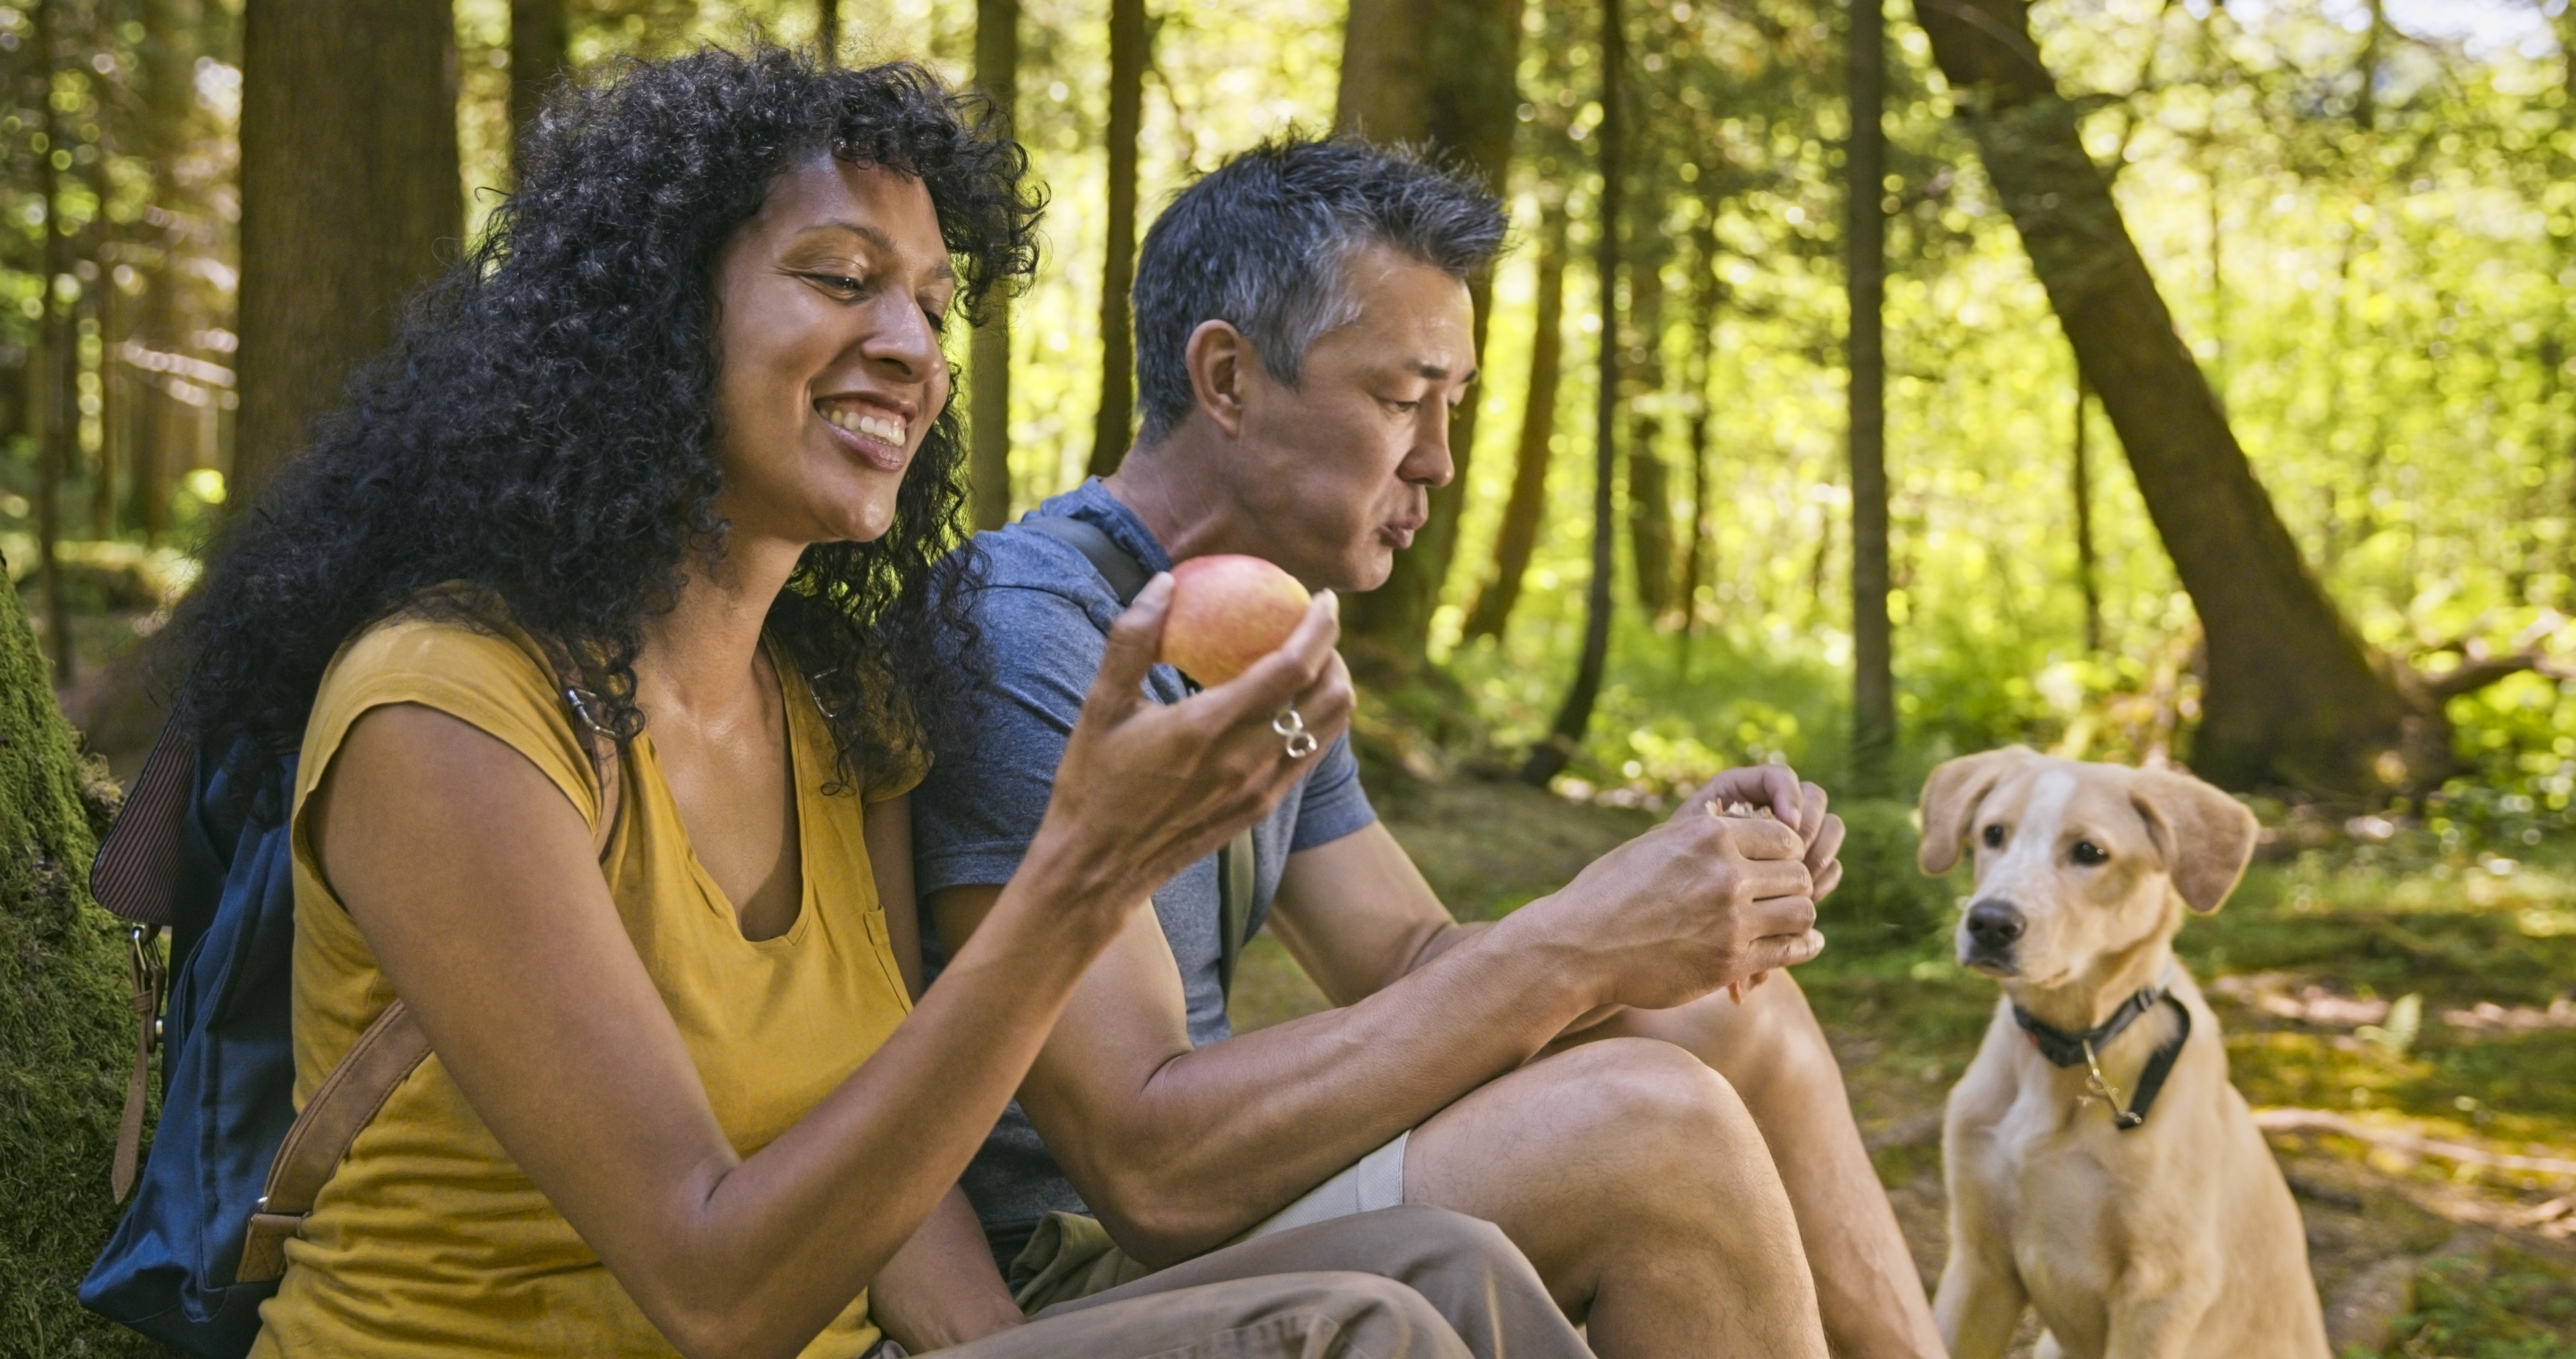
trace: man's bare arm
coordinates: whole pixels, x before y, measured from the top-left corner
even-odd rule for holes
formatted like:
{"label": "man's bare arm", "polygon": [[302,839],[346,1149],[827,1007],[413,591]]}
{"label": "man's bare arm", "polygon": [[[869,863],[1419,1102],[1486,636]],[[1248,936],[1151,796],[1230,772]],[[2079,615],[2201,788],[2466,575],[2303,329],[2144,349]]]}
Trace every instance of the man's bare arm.
{"label": "man's bare arm", "polygon": [[[1159,1265],[1223,1241],[1480,1084],[1525,1062],[1576,1018],[1610,1002],[1668,1007],[1760,969],[1802,961],[1818,948],[1800,843],[1783,825],[1701,815],[1676,819],[1604,857],[1561,893],[1451,947],[1440,960],[1350,1006],[1193,1050],[1179,975],[1157,920],[1140,911],[1080,983],[1020,1092],[1021,1102],[1076,1186],[1131,1255]],[[968,937],[993,899],[992,888],[956,887],[932,895],[934,915],[945,939]]]}

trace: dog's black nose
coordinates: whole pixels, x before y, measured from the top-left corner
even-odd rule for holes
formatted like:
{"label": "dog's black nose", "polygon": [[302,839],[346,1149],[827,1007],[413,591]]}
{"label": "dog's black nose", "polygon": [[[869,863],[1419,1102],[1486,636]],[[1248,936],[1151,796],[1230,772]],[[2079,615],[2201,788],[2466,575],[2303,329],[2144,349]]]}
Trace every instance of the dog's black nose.
{"label": "dog's black nose", "polygon": [[1974,903],[1966,917],[1966,927],[1975,947],[1981,952],[2004,953],[2025,931],[2025,919],[2017,908],[2004,901],[1989,899]]}

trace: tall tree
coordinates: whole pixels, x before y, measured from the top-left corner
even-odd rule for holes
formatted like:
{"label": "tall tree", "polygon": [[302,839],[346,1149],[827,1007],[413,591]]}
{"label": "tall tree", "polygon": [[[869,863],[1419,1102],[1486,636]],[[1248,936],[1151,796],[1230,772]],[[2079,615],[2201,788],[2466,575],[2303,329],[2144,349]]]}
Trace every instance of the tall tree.
{"label": "tall tree", "polygon": [[2070,484],[2076,534],[2077,574],[2084,610],[2084,628],[2087,651],[2098,654],[2104,646],[2098,563],[2094,538],[2088,434],[2088,414],[2093,392],[2079,372],[2074,407]]}
{"label": "tall tree", "polygon": [[[177,167],[188,149],[194,129],[193,41],[201,16],[198,0],[150,0],[139,57],[144,89],[144,143],[155,180],[159,250],[149,270],[137,342],[155,353],[177,355],[188,349],[182,256],[193,215],[181,212]],[[148,542],[157,546],[166,530],[169,488],[178,471],[180,444],[194,431],[194,414],[167,393],[165,377],[138,385],[132,487],[133,509]]]}
{"label": "tall tree", "polygon": [[0,1164],[7,1167],[11,1207],[0,1219],[0,1329],[21,1339],[5,1346],[11,1352],[143,1357],[171,1353],[79,1306],[74,1290],[118,1218],[109,1183],[135,1030],[123,932],[89,900],[85,870],[118,795],[102,769],[84,770],[46,680],[45,669],[15,589],[0,583],[0,1034],[6,1034],[9,1097],[0,1103]]}
{"label": "tall tree", "polygon": [[2438,776],[2450,761],[2440,700],[2476,676],[2455,673],[2432,683],[2370,651],[2325,594],[2259,483],[2201,370],[2183,342],[2079,132],[2078,111],[2060,92],[2031,38],[2026,0],[1951,0],[1918,13],[1985,166],[2124,449],[2148,509],[2204,627],[2208,679],[2192,761],[2197,771],[2230,787],[2285,785],[2360,791],[2392,776],[2400,782]]}
{"label": "tall tree", "polygon": [[1853,788],[1866,796],[1890,793],[1888,764],[1896,732],[1889,597],[1888,500],[1885,454],[1883,312],[1885,271],[1884,140],[1885,45],[1882,0],[1860,0],[1851,7],[1846,51],[1850,137],[1846,152],[1846,236],[1849,309],[1849,441],[1853,540],[1852,565],[1854,704],[1851,757]]}
{"label": "tall tree", "polygon": [[509,61],[511,125],[514,143],[532,128],[541,109],[546,92],[569,64],[569,29],[568,0],[511,0]]}
{"label": "tall tree", "polygon": [[246,0],[241,128],[240,404],[237,417],[233,501],[250,504],[274,468],[301,448],[315,419],[338,403],[351,364],[383,348],[395,330],[404,297],[439,267],[442,245],[451,251],[464,230],[457,147],[454,23],[448,0],[385,0],[359,7],[340,0]]}
{"label": "tall tree", "polygon": [[1590,580],[1587,587],[1584,640],[1576,676],[1546,739],[1531,752],[1519,775],[1525,782],[1542,787],[1577,754],[1605,673],[1613,599],[1616,457],[1619,408],[1619,287],[1624,162],[1626,44],[1619,0],[1602,0],[1600,46],[1602,116],[1596,132],[1600,183],[1595,268],[1601,323],[1595,413],[1595,471]]}
{"label": "tall tree", "polygon": [[817,50],[827,62],[838,62],[841,43],[839,0],[816,0],[818,10],[815,43]]}
{"label": "tall tree", "polygon": [[[1011,387],[1010,299],[999,290],[988,297],[985,315],[975,318],[970,355],[970,474],[973,521],[978,530],[1001,527],[1009,517],[1012,492],[1009,468]],[[1015,118],[1019,59],[1020,0],[977,0],[975,82],[1004,120]]]}
{"label": "tall tree", "polygon": [[1089,467],[1091,474],[1105,476],[1115,471],[1133,439],[1134,359],[1131,299],[1137,248],[1138,160],[1145,69],[1148,63],[1150,35],[1144,0],[1110,0],[1110,76],[1108,138],[1107,240],[1099,316],[1102,382]]}
{"label": "tall tree", "polygon": [[61,172],[74,161],[56,101],[58,77],[62,68],[62,0],[37,0],[32,23],[38,123],[47,148],[38,159],[38,194],[43,202],[39,334],[33,369],[31,419],[41,431],[37,475],[38,544],[44,592],[45,632],[56,684],[68,684],[75,675],[69,613],[58,552],[62,526],[61,489],[72,460],[77,436],[76,409],[68,394],[77,366],[70,314],[60,293],[72,276],[72,239],[62,215]]}
{"label": "tall tree", "polygon": [[1546,484],[1563,359],[1562,315],[1570,217],[1561,198],[1550,198],[1544,206],[1529,369],[1523,387],[1527,397],[1516,444],[1513,481],[1496,536],[1492,571],[1469,610],[1463,636],[1501,638],[1516,603],[1546,509]]}
{"label": "tall tree", "polygon": [[[1381,144],[1409,143],[1448,156],[1499,194],[1506,186],[1520,99],[1517,78],[1525,0],[1353,0],[1347,21],[1334,127]],[[1450,422],[1449,441],[1455,472],[1450,482],[1431,493],[1428,518],[1409,551],[1397,554],[1388,583],[1346,602],[1345,631],[1418,661],[1428,640],[1430,620],[1453,558],[1481,401],[1472,393]],[[1485,269],[1469,280],[1474,344],[1481,358],[1491,306],[1492,272]]]}
{"label": "tall tree", "polygon": [[1634,594],[1649,620],[1661,624],[1672,605],[1675,564],[1672,499],[1669,468],[1661,452],[1663,365],[1661,359],[1663,331],[1662,231],[1641,225],[1628,265],[1629,299],[1622,339],[1627,352],[1621,374],[1628,393],[1627,493]]}
{"label": "tall tree", "polygon": [[1686,447],[1691,473],[1691,527],[1680,585],[1683,616],[1681,645],[1682,667],[1686,675],[1689,639],[1698,627],[1696,593],[1709,574],[1714,524],[1711,494],[1709,431],[1716,330],[1726,284],[1717,272],[1716,200],[1702,196],[1691,236],[1693,269],[1691,339],[1689,367]]}

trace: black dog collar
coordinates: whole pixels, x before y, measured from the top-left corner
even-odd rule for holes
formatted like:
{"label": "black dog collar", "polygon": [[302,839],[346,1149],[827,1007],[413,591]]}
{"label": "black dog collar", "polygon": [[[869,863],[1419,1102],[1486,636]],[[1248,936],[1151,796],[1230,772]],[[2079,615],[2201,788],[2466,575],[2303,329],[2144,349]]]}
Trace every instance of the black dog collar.
{"label": "black dog collar", "polygon": [[[2050,1026],[2016,1003],[2011,1006],[2012,1016],[2044,1058],[2057,1067],[2087,1066],[2091,1093],[2104,1099],[2113,1112],[2115,1126],[2122,1132],[2141,1127],[2191,1034],[2190,1012],[2164,983],[2143,989],[2128,998],[2102,1025],[2074,1034]],[[2103,1078],[2096,1055],[2130,1025],[2159,1003],[2170,1005],[2180,1023],[2176,1033],[2152,1053],[2141,1072],[2133,1101],[2126,1110],[2121,1109],[2118,1094]]]}

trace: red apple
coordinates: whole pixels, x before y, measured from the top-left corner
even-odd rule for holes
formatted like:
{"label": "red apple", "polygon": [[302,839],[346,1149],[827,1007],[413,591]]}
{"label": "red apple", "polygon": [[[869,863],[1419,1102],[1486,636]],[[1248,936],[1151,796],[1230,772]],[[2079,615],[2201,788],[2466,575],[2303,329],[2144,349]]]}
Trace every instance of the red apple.
{"label": "red apple", "polygon": [[1307,590],[1283,570],[1265,559],[1246,555],[1220,554],[1192,558],[1173,567],[1174,587],[1164,627],[1159,658],[1204,686],[1229,682],[1284,643],[1303,619],[1312,600]]}

